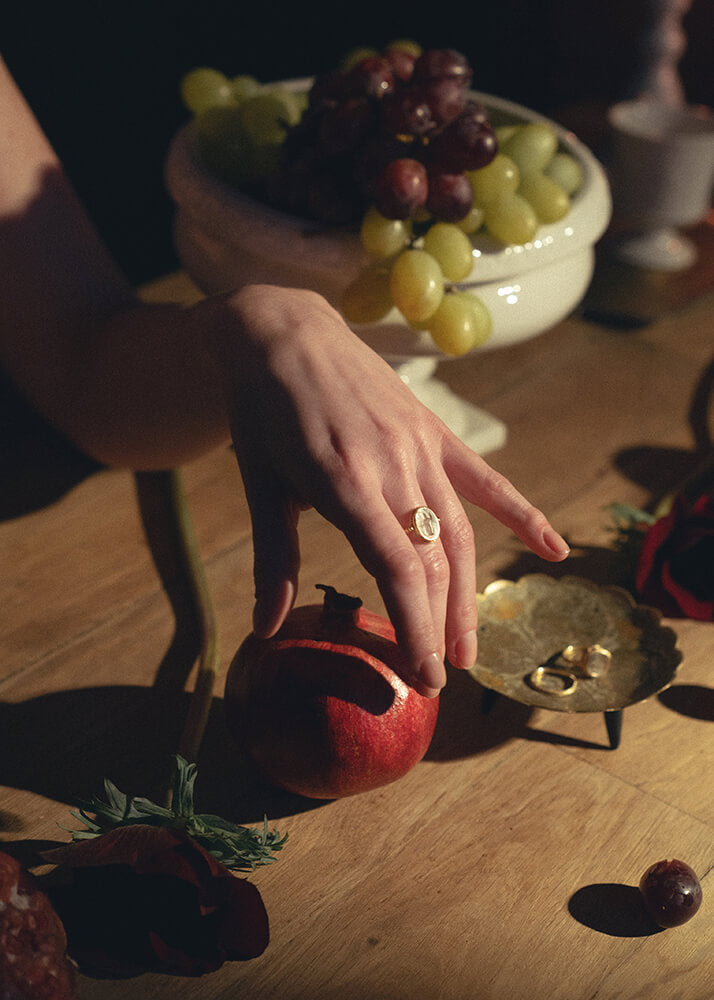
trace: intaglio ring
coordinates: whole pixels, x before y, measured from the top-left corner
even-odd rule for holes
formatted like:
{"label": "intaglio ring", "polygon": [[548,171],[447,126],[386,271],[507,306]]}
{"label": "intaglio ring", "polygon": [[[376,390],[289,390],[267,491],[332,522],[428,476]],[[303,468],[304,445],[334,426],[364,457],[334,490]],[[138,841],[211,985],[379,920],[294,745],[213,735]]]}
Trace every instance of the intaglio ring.
{"label": "intaglio ring", "polygon": [[413,533],[425,542],[434,542],[439,538],[440,532],[440,523],[439,519],[432,509],[426,506],[419,506],[413,510],[410,516],[410,522],[409,527],[405,529],[408,534]]}
{"label": "intaglio ring", "polygon": [[611,651],[597,643],[587,646],[570,644],[563,649],[560,658],[566,665],[578,668],[586,677],[597,678],[602,677],[609,671],[612,659]]}

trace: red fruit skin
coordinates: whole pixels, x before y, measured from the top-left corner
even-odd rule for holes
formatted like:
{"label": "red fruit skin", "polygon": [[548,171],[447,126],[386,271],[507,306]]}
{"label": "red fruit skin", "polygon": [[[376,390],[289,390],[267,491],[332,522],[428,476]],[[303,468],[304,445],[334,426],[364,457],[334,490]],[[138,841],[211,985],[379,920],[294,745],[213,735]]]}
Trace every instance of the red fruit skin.
{"label": "red fruit skin", "polygon": [[244,640],[228,671],[225,693],[226,718],[230,731],[273,785],[315,799],[334,799],[364,792],[398,780],[422,759],[432,739],[438,713],[438,698],[425,698],[407,685],[389,665],[399,663],[399,650],[389,620],[360,608],[352,622],[326,620],[321,606],[313,605],[294,609],[275,638],[262,641],[251,634]]}
{"label": "red fruit skin", "polygon": [[656,862],[646,870],[640,881],[639,888],[649,913],[660,927],[667,928],[678,926],[686,922],[696,914],[702,902],[702,888],[696,875],[689,865],[677,859]]}
{"label": "red fruit skin", "polygon": [[23,870],[18,862],[4,852],[0,852],[0,997],[4,1000],[74,1000],[77,996],[76,969],[66,956],[67,940],[63,926],[49,899],[32,875]]}

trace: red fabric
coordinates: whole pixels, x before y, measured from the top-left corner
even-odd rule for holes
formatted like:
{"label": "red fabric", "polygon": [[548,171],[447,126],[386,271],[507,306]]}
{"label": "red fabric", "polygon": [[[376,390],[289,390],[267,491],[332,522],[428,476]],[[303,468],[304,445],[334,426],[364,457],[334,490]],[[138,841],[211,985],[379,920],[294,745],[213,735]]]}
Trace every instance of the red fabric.
{"label": "red fabric", "polygon": [[680,494],[675,500],[668,514],[658,519],[646,532],[639,558],[636,577],[636,589],[643,602],[657,608],[668,617],[683,617],[706,621],[714,621],[714,495],[705,492],[691,502]]}

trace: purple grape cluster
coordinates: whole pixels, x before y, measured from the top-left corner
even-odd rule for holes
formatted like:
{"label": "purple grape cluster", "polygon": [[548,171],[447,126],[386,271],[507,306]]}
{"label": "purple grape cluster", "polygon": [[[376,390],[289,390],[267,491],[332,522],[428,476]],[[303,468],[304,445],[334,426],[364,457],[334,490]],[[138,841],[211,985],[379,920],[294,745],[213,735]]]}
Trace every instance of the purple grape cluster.
{"label": "purple grape cluster", "polygon": [[466,173],[490,164],[497,151],[497,141],[485,110],[468,94],[473,72],[465,56],[451,49],[431,49],[419,52],[389,46],[381,54],[367,56],[346,70],[338,70],[316,79],[309,94],[309,105],[300,122],[288,131],[279,170],[269,179],[267,193],[270,200],[286,210],[329,224],[344,224],[359,221],[371,204],[386,218],[405,220],[424,212],[438,221],[458,222],[469,214],[474,196]]}

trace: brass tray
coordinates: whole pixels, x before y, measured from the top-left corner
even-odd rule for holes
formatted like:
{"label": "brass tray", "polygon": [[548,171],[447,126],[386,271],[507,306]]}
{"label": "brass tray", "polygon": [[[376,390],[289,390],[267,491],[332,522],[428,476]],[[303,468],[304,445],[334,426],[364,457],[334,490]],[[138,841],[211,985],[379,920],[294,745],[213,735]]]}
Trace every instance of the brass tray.
{"label": "brass tray", "polygon": [[[638,604],[622,588],[597,585],[587,579],[571,576],[556,579],[543,574],[529,574],[516,581],[496,580],[478,595],[479,625],[479,650],[477,663],[469,672],[483,686],[523,704],[565,712],[613,712],[644,700],[671,685],[682,657],[674,630],[660,624],[661,616],[657,610]],[[539,667],[562,666],[561,653],[571,644],[585,646],[598,644],[611,652],[610,668],[604,676],[588,677],[575,670],[577,682],[569,693],[562,692],[571,683],[560,679],[557,668],[543,679],[552,690],[535,689],[532,676]]]}

